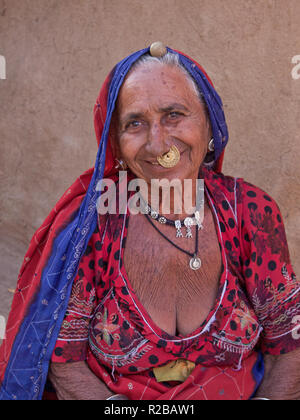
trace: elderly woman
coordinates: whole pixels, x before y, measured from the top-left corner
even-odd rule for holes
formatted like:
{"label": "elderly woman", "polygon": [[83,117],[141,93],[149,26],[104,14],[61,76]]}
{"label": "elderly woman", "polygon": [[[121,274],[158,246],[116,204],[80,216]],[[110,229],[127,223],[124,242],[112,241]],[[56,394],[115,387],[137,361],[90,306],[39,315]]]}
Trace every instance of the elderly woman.
{"label": "elderly woman", "polygon": [[[243,180],[221,175],[223,154],[228,138],[222,103],[209,78],[201,67],[185,55],[155,43],[151,47],[133,54],[120,62],[106,80],[95,107],[95,126],[99,149],[95,167],[81,176],[65,194],[34,237],[22,267],[0,360],[1,385],[0,398],[5,399],[42,399],[47,378],[51,380],[59,399],[199,400],[204,399],[300,399],[300,285],[292,269],[281,214],[276,204],[268,194]],[[142,179],[148,187],[145,211],[135,214],[117,208],[116,214],[100,214],[96,209],[100,194],[99,181],[109,178],[123,195],[119,170],[126,171],[129,180]],[[158,209],[153,208],[151,191],[153,179],[180,180],[185,191],[184,180],[190,180],[194,213],[176,213],[177,198],[171,193],[170,213],[164,213],[161,194]],[[204,180],[205,201],[197,200],[197,179]]]}

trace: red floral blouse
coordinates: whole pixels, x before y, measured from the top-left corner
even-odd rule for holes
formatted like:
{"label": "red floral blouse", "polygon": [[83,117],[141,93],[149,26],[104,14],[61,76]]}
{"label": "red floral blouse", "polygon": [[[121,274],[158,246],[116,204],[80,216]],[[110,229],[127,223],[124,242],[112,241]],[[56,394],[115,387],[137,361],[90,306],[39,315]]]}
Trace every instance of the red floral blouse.
{"label": "red floral blouse", "polygon": [[[206,197],[215,218],[223,262],[223,268],[215,304],[204,323],[188,336],[171,336],[157,326],[143,307],[131,286],[123,264],[124,251],[130,214],[102,216],[99,226],[91,238],[78,270],[68,308],[52,358],[52,362],[65,363],[85,360],[94,373],[114,392],[124,394],[131,400],[162,400],[249,399],[257,389],[263,377],[263,354],[280,355],[291,351],[300,346],[300,285],[291,266],[284,227],[279,209],[273,199],[262,190],[242,180],[224,176],[205,169],[204,173]],[[156,368],[182,359],[192,362],[195,367],[183,382],[176,381],[158,382],[154,373]]]}

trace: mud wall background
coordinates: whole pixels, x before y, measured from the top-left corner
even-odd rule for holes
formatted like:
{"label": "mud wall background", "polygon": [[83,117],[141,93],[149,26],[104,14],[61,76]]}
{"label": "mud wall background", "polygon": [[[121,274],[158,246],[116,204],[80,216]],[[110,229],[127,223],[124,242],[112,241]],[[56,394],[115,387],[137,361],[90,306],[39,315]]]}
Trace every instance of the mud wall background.
{"label": "mud wall background", "polygon": [[296,273],[300,274],[300,187],[299,143],[300,99],[300,69],[296,68],[297,57],[300,53],[300,0],[20,0],[0,0],[0,55],[6,58],[5,80],[0,70],[0,305],[0,316],[7,316],[17,275],[30,239],[59,198],[78,175],[94,164],[97,149],[93,126],[92,110],[101,85],[110,69],[123,57],[158,40],[187,53],[203,65],[213,80],[224,102],[230,135],[224,170],[226,174],[242,177],[264,189],[276,199],[284,216],[291,254]]}

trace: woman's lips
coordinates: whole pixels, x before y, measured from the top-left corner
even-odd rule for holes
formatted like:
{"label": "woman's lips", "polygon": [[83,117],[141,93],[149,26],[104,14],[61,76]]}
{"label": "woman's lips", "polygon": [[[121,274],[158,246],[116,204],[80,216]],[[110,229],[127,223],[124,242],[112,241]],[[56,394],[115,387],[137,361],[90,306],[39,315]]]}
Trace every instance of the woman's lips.
{"label": "woman's lips", "polygon": [[153,161],[144,161],[147,163],[153,165],[157,166],[160,164],[156,161],[152,162]]}

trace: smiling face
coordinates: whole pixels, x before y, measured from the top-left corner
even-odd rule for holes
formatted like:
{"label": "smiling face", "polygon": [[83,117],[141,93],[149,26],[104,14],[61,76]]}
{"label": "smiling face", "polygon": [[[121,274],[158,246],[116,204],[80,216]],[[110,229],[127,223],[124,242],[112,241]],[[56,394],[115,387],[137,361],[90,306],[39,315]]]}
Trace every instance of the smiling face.
{"label": "smiling face", "polygon": [[[205,158],[210,137],[210,126],[204,108],[191,83],[180,69],[167,65],[152,64],[147,66],[140,66],[127,77],[120,91],[117,106],[117,143],[115,147],[116,156],[123,159],[134,174],[139,178],[145,179],[149,184],[154,179],[166,178],[170,180],[177,178],[181,180],[188,179],[197,179],[200,166]],[[174,168],[164,168],[158,164],[157,157],[167,153],[174,144],[182,155],[179,162]]]}

